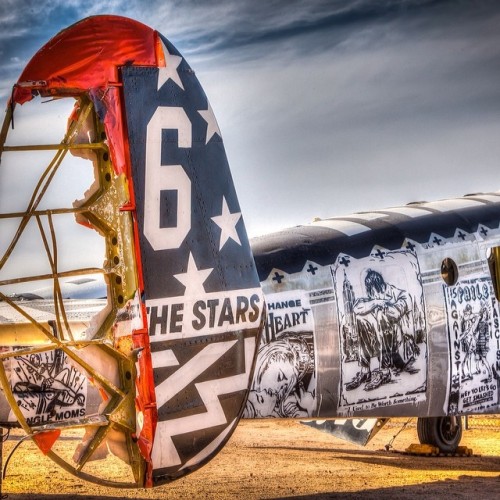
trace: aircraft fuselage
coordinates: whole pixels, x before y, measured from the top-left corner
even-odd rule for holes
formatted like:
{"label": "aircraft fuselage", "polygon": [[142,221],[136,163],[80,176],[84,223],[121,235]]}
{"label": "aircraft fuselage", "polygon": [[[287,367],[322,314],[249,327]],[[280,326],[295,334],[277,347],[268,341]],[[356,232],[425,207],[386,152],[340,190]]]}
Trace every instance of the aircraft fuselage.
{"label": "aircraft fuselage", "polygon": [[436,416],[475,413],[497,413],[499,408],[500,314],[494,283],[495,248],[500,245],[500,195],[494,193],[468,196],[462,199],[408,205],[403,207],[317,221],[253,240],[253,252],[266,300],[267,320],[261,341],[253,382],[245,413],[246,417],[333,417]]}

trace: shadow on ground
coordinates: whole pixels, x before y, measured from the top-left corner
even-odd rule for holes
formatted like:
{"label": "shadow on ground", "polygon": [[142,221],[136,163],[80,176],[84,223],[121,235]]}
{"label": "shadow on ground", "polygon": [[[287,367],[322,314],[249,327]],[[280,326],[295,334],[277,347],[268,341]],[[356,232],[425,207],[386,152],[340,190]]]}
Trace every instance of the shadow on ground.
{"label": "shadow on ground", "polygon": [[[301,496],[265,497],[260,498],[276,498],[291,500],[303,500],[308,499],[315,500],[338,499],[346,500],[362,499],[375,500],[393,498],[404,500],[413,500],[417,498],[438,498],[469,499],[479,492],[484,490],[493,491],[500,489],[500,473],[498,477],[489,478],[464,475],[455,480],[449,480],[425,483],[408,486],[400,486],[372,489],[367,488],[356,492],[326,492]],[[8,494],[7,499],[12,500],[55,500],[104,500],[123,500],[123,496],[119,494],[105,497],[96,495],[78,494],[73,493],[60,495],[56,494],[51,495],[43,494]],[[168,491],[163,490],[160,494],[149,498],[169,498]],[[138,490],[138,497],[142,498],[141,491],[146,494],[145,490]]]}
{"label": "shadow on ground", "polygon": [[302,457],[306,457],[310,453],[313,458],[319,454],[328,454],[335,455],[336,459],[354,462],[367,465],[387,466],[402,469],[415,470],[417,462],[426,466],[420,468],[431,471],[444,471],[448,470],[461,471],[469,473],[476,471],[481,472],[500,472],[500,457],[468,456],[419,456],[407,454],[399,451],[395,451],[354,449],[337,449],[333,448],[327,449],[322,448],[300,447],[287,446],[283,447],[276,446],[270,447],[261,447],[259,446],[254,448],[273,450],[282,449],[293,451],[300,452]]}

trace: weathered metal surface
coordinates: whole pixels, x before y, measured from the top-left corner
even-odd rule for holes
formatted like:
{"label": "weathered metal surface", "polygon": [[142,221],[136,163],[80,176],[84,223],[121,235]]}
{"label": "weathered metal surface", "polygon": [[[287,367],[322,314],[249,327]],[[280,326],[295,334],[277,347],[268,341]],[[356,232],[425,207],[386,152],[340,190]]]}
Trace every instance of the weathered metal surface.
{"label": "weathered metal surface", "polygon": [[[268,318],[255,373],[275,374],[254,381],[246,412],[247,416],[312,417],[326,418],[339,417],[432,416],[474,413],[497,413],[500,407],[499,380],[500,331],[498,324],[500,312],[493,281],[498,278],[490,265],[500,243],[500,193],[491,193],[435,203],[427,203],[319,221],[255,239],[252,245],[267,304]],[[288,382],[279,382],[276,377],[285,372]],[[451,280],[450,262],[455,270]]]}

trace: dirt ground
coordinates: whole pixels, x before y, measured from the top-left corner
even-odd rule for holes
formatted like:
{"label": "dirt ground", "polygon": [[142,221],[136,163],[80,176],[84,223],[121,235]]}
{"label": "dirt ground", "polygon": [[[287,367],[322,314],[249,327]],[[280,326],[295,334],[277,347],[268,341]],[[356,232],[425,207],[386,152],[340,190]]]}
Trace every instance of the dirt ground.
{"label": "dirt ground", "polygon": [[[402,499],[451,497],[477,500],[497,498],[500,490],[500,418],[489,421],[487,426],[471,419],[471,430],[464,430],[462,444],[472,449],[475,455],[471,457],[417,457],[401,453],[412,443],[418,443],[414,419],[403,429],[406,419],[391,420],[366,447],[362,448],[305,426],[296,421],[242,421],[226,447],[206,466],[190,475],[171,484],[151,490],[132,490],[101,487],[71,476],[38,452],[30,441],[23,443],[10,460],[2,490],[12,500],[36,499],[41,500],[85,500],[133,498],[144,499],[184,499],[201,498],[216,499],[310,498],[314,499],[395,498]],[[4,464],[9,452],[20,439],[14,436],[4,444]],[[397,434],[389,451],[385,448]]]}

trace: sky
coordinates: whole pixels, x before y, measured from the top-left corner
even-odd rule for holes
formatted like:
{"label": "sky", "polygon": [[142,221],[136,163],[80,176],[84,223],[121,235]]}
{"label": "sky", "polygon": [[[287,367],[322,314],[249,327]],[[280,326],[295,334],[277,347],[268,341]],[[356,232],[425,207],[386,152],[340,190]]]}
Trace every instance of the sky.
{"label": "sky", "polygon": [[0,0],[0,101],[6,103],[13,84],[32,55],[58,31],[91,14],[119,14],[139,20],[162,33],[173,43],[196,72],[218,119],[248,233],[250,237],[323,218],[358,212],[500,189],[500,2],[493,0],[476,1],[386,0],[270,0],[264,1],[136,0]]}

